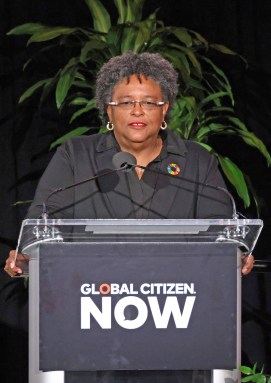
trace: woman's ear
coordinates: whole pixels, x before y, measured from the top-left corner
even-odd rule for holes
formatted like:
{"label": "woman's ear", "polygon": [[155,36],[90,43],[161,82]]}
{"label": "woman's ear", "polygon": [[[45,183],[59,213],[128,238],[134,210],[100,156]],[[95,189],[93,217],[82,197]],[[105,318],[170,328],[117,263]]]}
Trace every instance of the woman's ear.
{"label": "woman's ear", "polygon": [[108,104],[106,110],[108,117],[109,121],[112,122],[112,107],[109,105]]}
{"label": "woman's ear", "polygon": [[165,119],[166,114],[169,107],[169,103],[167,103],[163,105],[163,118]]}

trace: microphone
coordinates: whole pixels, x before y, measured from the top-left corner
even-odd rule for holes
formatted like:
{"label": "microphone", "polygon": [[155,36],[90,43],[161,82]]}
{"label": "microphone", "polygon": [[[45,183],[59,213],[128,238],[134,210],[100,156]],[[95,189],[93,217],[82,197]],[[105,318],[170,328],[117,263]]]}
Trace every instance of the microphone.
{"label": "microphone", "polygon": [[113,156],[112,161],[113,166],[115,169],[120,168],[122,168],[125,172],[129,172],[130,171],[135,167],[137,166],[137,161],[135,157],[130,153],[126,152],[118,152]]}
{"label": "microphone", "polygon": [[[123,156],[123,160],[119,155],[120,159],[116,161],[115,160],[115,164],[114,169],[107,171],[81,181],[62,187],[53,190],[42,203],[43,207],[42,215],[42,219],[47,220],[49,215],[47,209],[47,205],[48,201],[53,195],[58,193],[83,184],[97,179],[101,177],[107,176],[117,172],[120,171],[130,171],[134,165],[134,162],[136,165],[136,161],[135,157],[128,153],[124,153],[128,155],[127,156]],[[114,157],[118,154],[124,154],[121,152],[113,156],[112,163],[114,159]]]}
{"label": "microphone", "polygon": [[[119,152],[113,156],[112,162],[114,167],[118,168],[125,165],[125,171],[130,171],[134,168],[138,168],[169,177],[173,177],[176,179],[176,175],[172,175],[169,173],[163,172],[159,170],[151,169],[142,165],[138,165],[135,157],[131,154],[127,152]],[[237,213],[235,201],[231,193],[227,189],[222,187],[196,181],[183,177],[177,177],[180,178],[185,181],[196,185],[208,187],[212,189],[222,191],[228,196],[231,201],[232,207],[232,219],[237,219],[240,217]]]}

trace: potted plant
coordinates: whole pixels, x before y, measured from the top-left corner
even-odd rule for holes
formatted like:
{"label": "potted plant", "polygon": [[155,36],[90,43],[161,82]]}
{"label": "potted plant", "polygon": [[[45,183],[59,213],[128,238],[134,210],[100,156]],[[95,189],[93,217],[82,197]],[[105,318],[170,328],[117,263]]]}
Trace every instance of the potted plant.
{"label": "potted plant", "polygon": [[260,372],[258,371],[257,370],[257,363],[255,363],[251,369],[251,367],[243,366],[240,367],[241,372],[243,376],[241,382],[246,382],[265,383],[271,383],[271,376],[266,374],[264,374],[264,368],[262,368]]}

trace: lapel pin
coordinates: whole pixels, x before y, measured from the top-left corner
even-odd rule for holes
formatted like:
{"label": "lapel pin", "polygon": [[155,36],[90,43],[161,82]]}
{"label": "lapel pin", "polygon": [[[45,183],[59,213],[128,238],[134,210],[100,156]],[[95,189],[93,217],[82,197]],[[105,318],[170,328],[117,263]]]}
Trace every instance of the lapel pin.
{"label": "lapel pin", "polygon": [[180,173],[180,169],[179,165],[174,163],[170,163],[167,167],[167,170],[169,174],[174,175],[178,175]]}

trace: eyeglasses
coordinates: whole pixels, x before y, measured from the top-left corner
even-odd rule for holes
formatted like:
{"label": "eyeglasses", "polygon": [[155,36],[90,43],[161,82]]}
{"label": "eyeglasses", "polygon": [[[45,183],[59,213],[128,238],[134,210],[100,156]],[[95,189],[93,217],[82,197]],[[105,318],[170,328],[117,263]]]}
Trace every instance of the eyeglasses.
{"label": "eyeglasses", "polygon": [[109,102],[108,105],[114,106],[118,106],[120,109],[125,110],[132,110],[135,106],[137,102],[143,110],[153,110],[166,104],[168,102],[161,101],[155,102],[140,100],[141,101],[132,100],[130,101],[119,102],[113,101]]}

